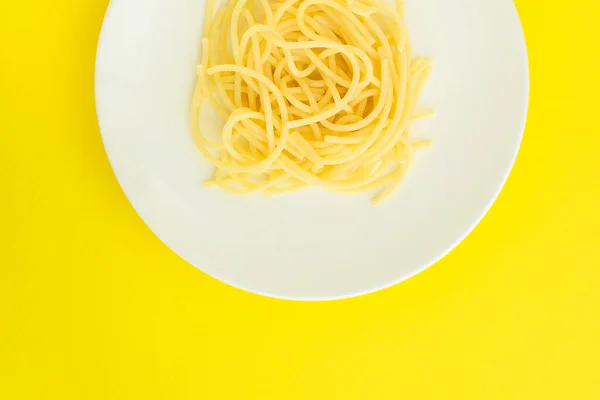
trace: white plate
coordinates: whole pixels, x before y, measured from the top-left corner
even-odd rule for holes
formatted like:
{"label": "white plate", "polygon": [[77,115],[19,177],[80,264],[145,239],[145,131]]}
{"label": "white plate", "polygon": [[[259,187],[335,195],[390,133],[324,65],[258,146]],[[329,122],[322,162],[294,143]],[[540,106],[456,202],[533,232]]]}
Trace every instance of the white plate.
{"label": "white plate", "polygon": [[[280,298],[310,300],[346,298],[378,290],[407,279],[431,265],[457,245],[478,223],[499,193],[511,169],[521,141],[526,116],[529,88],[527,54],[522,29],[512,0],[406,0],[406,12],[415,54],[432,56],[435,70],[420,103],[436,108],[437,118],[414,126],[414,135],[434,138],[434,148],[420,154],[400,189],[377,209],[370,206],[368,197],[346,197],[314,189],[268,200],[261,197],[237,197],[201,186],[212,170],[195,148],[190,135],[188,112],[199,53],[204,4],[202,0],[113,0],[106,15],[97,54],[96,77],[97,111],[105,147],[120,184],[137,212],[160,239],[187,261],[217,279],[252,292]],[[203,129],[215,129],[216,120],[206,117]]]}

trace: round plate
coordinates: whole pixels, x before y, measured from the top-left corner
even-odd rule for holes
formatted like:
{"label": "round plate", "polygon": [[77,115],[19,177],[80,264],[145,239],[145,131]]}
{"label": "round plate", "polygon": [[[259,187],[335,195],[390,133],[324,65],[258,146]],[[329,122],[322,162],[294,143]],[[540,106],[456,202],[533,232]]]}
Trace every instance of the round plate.
{"label": "round plate", "polygon": [[[379,290],[406,279],[428,267],[454,248],[478,223],[498,195],[512,167],[522,137],[527,109],[529,85],[527,55],[521,24],[512,0],[406,0],[406,15],[415,54],[432,57],[434,70],[420,103],[437,111],[435,119],[415,124],[412,137],[428,137],[434,140],[434,147],[419,154],[404,183],[393,196],[376,209],[370,205],[368,196],[355,197],[331,194],[317,188],[267,200],[260,196],[238,197],[201,185],[213,170],[194,147],[187,115],[194,85],[204,14],[203,0],[112,0],[104,22],[97,55],[96,76],[97,111],[105,147],[119,182],[137,212],[160,239],[184,259],[215,278],[251,292],[287,299],[316,300],[344,298]],[[222,123],[209,112],[202,117],[202,129],[212,131]]]}

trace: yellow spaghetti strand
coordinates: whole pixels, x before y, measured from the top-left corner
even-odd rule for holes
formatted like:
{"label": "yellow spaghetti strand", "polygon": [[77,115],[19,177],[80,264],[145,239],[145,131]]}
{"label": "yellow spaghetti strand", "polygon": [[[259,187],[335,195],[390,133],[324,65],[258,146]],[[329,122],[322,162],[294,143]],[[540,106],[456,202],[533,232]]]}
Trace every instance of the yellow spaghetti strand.
{"label": "yellow spaghetti strand", "polygon": [[[391,194],[401,182],[412,162],[414,152],[431,146],[430,140],[412,141],[407,137],[411,123],[435,115],[431,109],[416,110],[416,104],[431,70],[431,60],[421,57],[411,58],[410,40],[404,20],[404,0],[397,0],[397,10],[380,0],[230,0],[215,13],[215,0],[207,0],[201,57],[190,113],[194,140],[201,154],[216,167],[214,178],[204,183],[208,187],[218,187],[232,194],[262,193],[267,196],[287,194],[308,186],[318,186],[333,192],[351,194],[375,191],[372,205],[377,205]],[[207,140],[200,130],[199,113],[207,102],[226,120],[218,142]]]}

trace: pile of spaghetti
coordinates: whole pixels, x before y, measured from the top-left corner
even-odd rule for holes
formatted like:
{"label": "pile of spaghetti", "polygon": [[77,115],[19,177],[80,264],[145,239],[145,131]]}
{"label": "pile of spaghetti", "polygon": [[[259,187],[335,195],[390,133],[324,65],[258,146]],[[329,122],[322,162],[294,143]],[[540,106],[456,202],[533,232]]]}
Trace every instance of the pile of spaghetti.
{"label": "pile of spaghetti", "polygon": [[[411,142],[408,137],[409,126],[413,120],[432,114],[429,110],[415,112],[418,97],[431,68],[429,59],[412,58],[408,33],[402,15],[402,0],[398,0],[398,10],[379,0],[231,0],[214,14],[214,0],[207,0],[201,60],[191,113],[194,138],[200,151],[216,168],[215,178],[205,183],[235,194],[262,193],[268,196],[290,192],[309,186],[318,186],[337,193],[377,192],[372,203],[377,204],[391,193],[404,177],[415,149],[428,146],[428,142]],[[199,130],[199,116],[202,105],[207,102],[223,116],[225,124],[217,139],[210,140]]]}

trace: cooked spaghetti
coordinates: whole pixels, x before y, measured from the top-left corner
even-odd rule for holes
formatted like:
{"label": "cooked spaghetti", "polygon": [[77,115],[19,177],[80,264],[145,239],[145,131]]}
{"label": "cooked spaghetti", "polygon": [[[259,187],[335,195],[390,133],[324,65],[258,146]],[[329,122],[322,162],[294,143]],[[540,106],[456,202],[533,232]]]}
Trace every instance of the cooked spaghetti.
{"label": "cooked spaghetti", "polygon": [[[428,146],[429,142],[412,142],[407,135],[412,121],[431,115],[431,110],[415,111],[417,100],[431,69],[429,59],[411,57],[410,39],[403,19],[402,0],[398,0],[398,10],[379,0],[231,0],[214,14],[214,0],[207,0],[201,58],[191,111],[191,121],[196,144],[206,159],[216,167],[214,178],[204,183],[237,194],[262,193],[268,196],[291,192],[309,186],[318,186],[337,193],[358,193],[374,191],[373,205],[377,205],[398,186],[411,162],[414,150]],[[207,102],[224,118],[225,124],[217,140],[210,140],[199,131],[200,108]]]}

